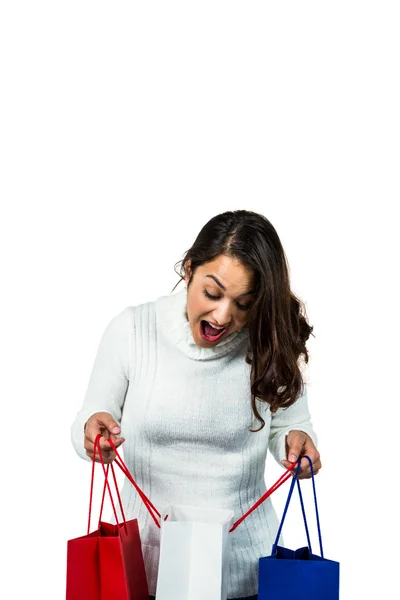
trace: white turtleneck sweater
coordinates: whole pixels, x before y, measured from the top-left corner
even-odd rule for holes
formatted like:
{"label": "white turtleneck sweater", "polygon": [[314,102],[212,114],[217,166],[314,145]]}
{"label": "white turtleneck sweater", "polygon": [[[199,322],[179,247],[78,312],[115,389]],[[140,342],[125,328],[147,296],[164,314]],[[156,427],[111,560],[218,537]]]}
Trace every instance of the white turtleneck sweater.
{"label": "white turtleneck sweater", "polygon": [[[84,449],[84,424],[93,413],[103,411],[110,413],[121,426],[121,434],[125,439],[123,450],[125,463],[136,481],[160,512],[169,503],[233,509],[236,521],[267,491],[264,478],[267,448],[279,463],[285,457],[285,434],[292,429],[304,430],[316,444],[316,437],[311,424],[305,384],[303,393],[291,407],[279,410],[272,418],[267,404],[257,401],[258,408],[265,421],[264,429],[255,433],[249,431],[247,426],[258,426],[251,409],[250,366],[244,361],[250,337],[246,328],[230,334],[213,347],[203,348],[195,344],[186,314],[187,286],[180,291],[140,305],[127,307],[110,321],[102,336],[82,406],[72,426],[72,443],[79,456],[89,461]],[[231,534],[231,553],[228,598],[239,598],[257,594],[259,557],[270,555],[279,522],[269,498]],[[127,519],[138,518],[150,595],[155,595],[159,560],[160,530],[154,523],[132,484],[125,478],[121,495]]]}

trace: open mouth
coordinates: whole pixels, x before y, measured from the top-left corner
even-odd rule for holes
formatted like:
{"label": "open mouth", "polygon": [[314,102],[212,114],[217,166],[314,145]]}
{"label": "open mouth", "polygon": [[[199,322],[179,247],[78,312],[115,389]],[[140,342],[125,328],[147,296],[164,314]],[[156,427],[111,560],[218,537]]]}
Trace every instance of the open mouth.
{"label": "open mouth", "polygon": [[228,328],[227,327],[220,329],[215,328],[203,319],[200,323],[200,334],[202,339],[210,343],[218,341],[224,335]]}

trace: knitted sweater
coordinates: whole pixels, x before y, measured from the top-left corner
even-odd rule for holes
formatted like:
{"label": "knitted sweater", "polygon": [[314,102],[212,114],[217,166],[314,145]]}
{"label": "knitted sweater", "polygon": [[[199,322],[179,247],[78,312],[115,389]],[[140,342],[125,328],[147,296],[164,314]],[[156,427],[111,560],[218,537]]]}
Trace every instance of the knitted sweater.
{"label": "knitted sweater", "polygon": [[[246,328],[228,335],[213,347],[203,348],[195,344],[186,315],[187,286],[178,292],[135,306],[126,307],[109,322],[100,341],[83,404],[74,421],[71,432],[73,446],[80,457],[89,461],[84,449],[84,423],[94,412],[103,411],[109,412],[122,427],[124,461],[134,478],[160,512],[169,503],[234,509],[235,521],[246,512],[267,489],[264,481],[266,457],[268,448],[278,462],[285,457],[285,435],[291,428],[305,431],[316,442],[308,408],[306,385],[302,394],[290,408],[278,410],[272,417],[267,405],[256,400],[258,408],[265,421],[265,428],[253,434],[247,427],[259,426],[251,410],[250,367],[244,360],[250,337]],[[278,524],[272,502],[268,499],[231,533],[231,553],[228,598],[251,596],[257,593],[258,558],[270,554]],[[132,484],[125,478],[121,495],[127,519],[138,518],[150,595],[155,595],[159,560],[160,529],[155,525]]]}

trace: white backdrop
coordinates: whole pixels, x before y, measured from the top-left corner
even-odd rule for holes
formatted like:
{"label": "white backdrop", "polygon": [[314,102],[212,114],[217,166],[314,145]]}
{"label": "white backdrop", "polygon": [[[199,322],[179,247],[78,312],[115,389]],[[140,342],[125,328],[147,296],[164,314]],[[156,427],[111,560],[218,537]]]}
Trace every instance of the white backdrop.
{"label": "white backdrop", "polygon": [[[276,226],[289,259],[293,289],[305,302],[316,338],[310,338],[309,399],[323,464],[317,483],[326,556],[341,562],[341,600],[399,597],[398,566],[399,522],[394,493],[398,454],[398,273],[399,243],[395,209],[399,202],[399,15],[397,2],[342,1],[330,2],[112,2],[80,0],[20,2],[16,0],[0,4],[1,232],[1,395],[3,439],[2,536],[1,596],[8,599],[36,598],[60,600],[65,596],[66,540],[86,532],[90,465],[76,456],[70,443],[70,426],[81,405],[100,338],[108,322],[122,309],[169,293],[178,280],[173,268],[208,219],[225,210],[244,208],[261,212]],[[293,507],[285,532],[288,546],[300,547],[304,541],[300,515]],[[275,481],[282,469],[269,457],[266,474],[267,486]],[[281,511],[288,488],[275,494],[275,507]]]}

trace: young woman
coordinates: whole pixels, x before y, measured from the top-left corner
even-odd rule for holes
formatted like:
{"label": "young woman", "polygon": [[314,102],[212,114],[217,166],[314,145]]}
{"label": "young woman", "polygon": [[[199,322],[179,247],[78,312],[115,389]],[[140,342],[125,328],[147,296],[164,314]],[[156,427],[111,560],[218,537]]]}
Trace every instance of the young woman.
{"label": "young woman", "polygon": [[[267,450],[285,467],[305,454],[311,457],[315,474],[322,468],[307,403],[307,392],[299,364],[301,358],[308,363],[306,343],[313,328],[307,322],[303,305],[291,290],[286,256],[276,230],[264,215],[244,210],[220,213],[207,222],[182,260],[179,274],[185,285],[181,290],[140,305],[127,307],[110,321],[101,339],[83,404],[72,427],[72,441],[75,449],[82,458],[92,461],[94,441],[98,433],[102,433],[101,448],[107,463],[116,457],[105,438],[111,437],[117,448],[124,443],[124,460],[136,481],[156,507],[171,503],[233,509],[238,519],[267,491],[264,479]],[[228,599],[257,599],[258,558],[269,555],[279,525],[271,501],[267,500],[231,533],[231,554]],[[150,597],[155,597],[158,570],[160,533],[132,485],[126,479],[121,494],[126,518],[138,518]],[[300,478],[310,477],[308,462],[305,458],[301,464]]]}

